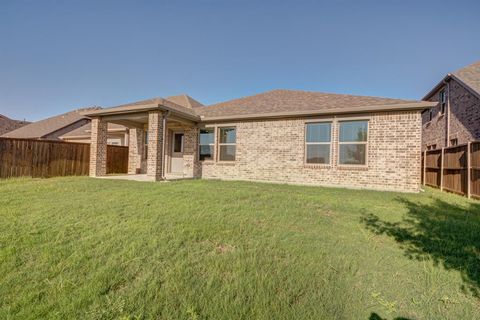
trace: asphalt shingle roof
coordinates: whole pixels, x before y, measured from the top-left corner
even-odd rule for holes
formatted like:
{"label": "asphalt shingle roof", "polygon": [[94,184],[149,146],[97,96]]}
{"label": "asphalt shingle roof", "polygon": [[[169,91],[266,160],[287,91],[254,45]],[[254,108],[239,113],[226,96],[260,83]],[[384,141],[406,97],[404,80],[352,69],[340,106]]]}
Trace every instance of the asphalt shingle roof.
{"label": "asphalt shingle roof", "polygon": [[0,136],[4,134],[12,131],[26,125],[30,123],[30,122],[15,120],[9,118],[1,114],[0,115]]}
{"label": "asphalt shingle roof", "polygon": [[452,73],[452,74],[463,82],[467,85],[473,90],[480,95],[480,61],[478,61],[474,63],[458,70]]}
{"label": "asphalt shingle roof", "polygon": [[230,116],[256,114],[262,114],[286,112],[299,111],[316,111],[324,109],[339,109],[357,107],[381,105],[381,106],[397,104],[417,102],[413,100],[408,100],[363,96],[303,91],[299,90],[274,90],[263,93],[220,103],[195,109],[198,115],[205,117]]}
{"label": "asphalt shingle roof", "polygon": [[29,138],[36,139],[41,138],[47,135],[83,119],[89,119],[82,113],[86,112],[101,109],[98,107],[91,107],[89,108],[84,108],[75,110],[32,123],[2,135],[2,137],[17,138]]}

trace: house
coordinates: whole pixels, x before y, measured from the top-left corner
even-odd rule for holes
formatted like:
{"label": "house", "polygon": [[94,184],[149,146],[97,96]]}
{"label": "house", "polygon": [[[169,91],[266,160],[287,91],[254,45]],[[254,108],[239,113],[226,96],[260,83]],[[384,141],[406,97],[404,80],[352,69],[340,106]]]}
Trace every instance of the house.
{"label": "house", "polygon": [[432,108],[425,110],[422,114],[422,130],[423,134],[422,143],[422,150],[437,149],[466,143],[469,141],[480,140],[480,60],[455,72],[447,74],[422,100],[434,102],[437,104]]}
{"label": "house", "polygon": [[168,99],[156,98],[110,108],[95,110],[85,113],[92,119],[91,130],[90,176],[99,177],[106,175],[106,151],[108,122],[129,127],[129,175],[138,175],[139,179],[159,180],[183,178],[226,179],[316,185],[323,185],[416,192],[420,189],[421,129],[421,111],[434,106],[435,102],[406,100],[289,90],[275,90],[208,106],[194,105],[183,105]]}
{"label": "house", "polygon": [[4,134],[19,128],[28,124],[30,123],[26,121],[24,121],[14,120],[9,118],[4,115],[0,114],[0,136]]}
{"label": "house", "polygon": [[[52,140],[63,140],[73,142],[77,142],[90,143],[90,138],[89,128],[90,126],[90,119],[83,113],[100,109],[99,107],[91,107],[78,109],[42,120],[26,125],[2,135],[2,137],[13,138]],[[111,124],[112,129],[108,136],[108,143],[111,144],[125,145],[124,142],[129,140],[124,138],[127,133],[127,128]]]}

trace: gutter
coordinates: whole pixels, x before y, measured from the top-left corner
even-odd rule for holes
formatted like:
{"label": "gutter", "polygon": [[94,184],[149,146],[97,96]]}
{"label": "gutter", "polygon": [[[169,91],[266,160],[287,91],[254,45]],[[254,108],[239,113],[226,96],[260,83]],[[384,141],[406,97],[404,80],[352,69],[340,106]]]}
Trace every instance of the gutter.
{"label": "gutter", "polygon": [[446,127],[445,146],[448,147],[449,147],[450,126],[450,81],[445,81],[444,79],[443,84],[447,86],[447,104],[446,121]]}

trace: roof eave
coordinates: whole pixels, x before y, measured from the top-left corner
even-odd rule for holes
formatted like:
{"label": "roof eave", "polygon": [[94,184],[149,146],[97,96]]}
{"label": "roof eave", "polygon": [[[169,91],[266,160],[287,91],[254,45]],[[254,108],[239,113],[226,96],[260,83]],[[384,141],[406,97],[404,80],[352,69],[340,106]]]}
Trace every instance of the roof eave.
{"label": "roof eave", "polygon": [[139,105],[133,106],[119,110],[115,108],[98,110],[93,112],[88,113],[84,114],[89,117],[100,117],[104,116],[134,113],[145,112],[155,110],[167,111],[173,114],[186,119],[197,122],[200,121],[200,117],[191,114],[185,113],[175,109],[162,104],[147,104],[145,105]]}
{"label": "roof eave", "polygon": [[477,97],[480,98],[480,93],[474,90],[467,84],[454,74],[450,73],[449,73],[431,90],[422,98],[422,100],[426,100],[430,98],[436,92],[448,81],[451,79],[453,79],[459,83],[467,90]]}
{"label": "roof eave", "polygon": [[341,109],[335,108],[319,110],[292,111],[288,112],[265,113],[238,115],[219,116],[211,117],[205,116],[201,117],[201,122],[229,121],[227,120],[243,120],[266,119],[271,119],[291,117],[306,117],[319,116],[343,114],[347,114],[370,113],[375,112],[398,111],[419,110],[423,110],[435,106],[435,102],[420,101],[422,102],[402,103],[403,104],[378,105],[358,107],[346,108]]}
{"label": "roof eave", "polygon": [[453,75],[449,73],[432,89],[422,98],[422,100],[426,100],[428,99],[446,83],[452,76]]}

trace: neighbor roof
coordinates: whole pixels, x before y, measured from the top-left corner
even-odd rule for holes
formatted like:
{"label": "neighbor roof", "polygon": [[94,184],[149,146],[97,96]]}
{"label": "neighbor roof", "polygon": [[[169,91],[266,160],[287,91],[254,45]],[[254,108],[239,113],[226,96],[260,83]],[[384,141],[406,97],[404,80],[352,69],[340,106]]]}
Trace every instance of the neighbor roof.
{"label": "neighbor roof", "polygon": [[371,112],[378,111],[404,109],[422,109],[430,106],[430,103],[408,100],[340,94],[302,91],[300,90],[274,90],[255,95],[228,101],[196,109],[197,114],[205,121],[226,118],[246,118],[282,116],[329,114],[347,113],[365,111]]}
{"label": "neighbor roof", "polygon": [[456,80],[480,98],[480,61],[476,62],[447,75],[423,98],[424,100],[428,99],[447,81],[452,78]]}
{"label": "neighbor roof", "polygon": [[[69,138],[71,139],[76,138],[90,138],[91,134],[91,122],[88,123],[59,137],[62,139]],[[108,133],[119,132],[124,132],[128,129],[125,126],[113,123],[108,123]]]}
{"label": "neighbor roof", "polygon": [[75,110],[62,114],[32,123],[2,135],[2,137],[17,138],[35,138],[33,139],[41,138],[47,135],[59,130],[83,119],[88,119],[83,113],[88,111],[100,109],[99,107],[90,107],[88,108],[83,108]]}
{"label": "neighbor roof", "polygon": [[26,125],[30,123],[30,122],[15,120],[11,119],[4,115],[0,114],[0,135],[10,132],[16,129]]}

